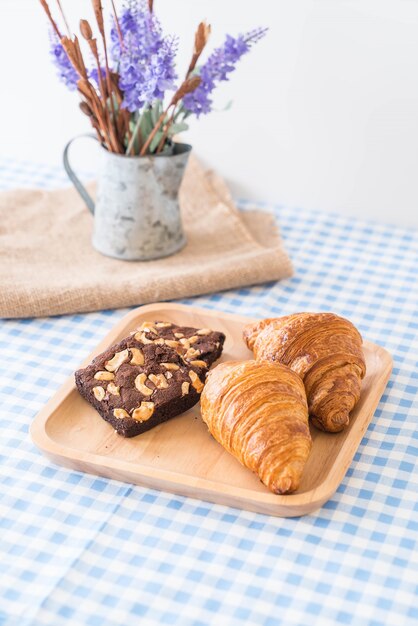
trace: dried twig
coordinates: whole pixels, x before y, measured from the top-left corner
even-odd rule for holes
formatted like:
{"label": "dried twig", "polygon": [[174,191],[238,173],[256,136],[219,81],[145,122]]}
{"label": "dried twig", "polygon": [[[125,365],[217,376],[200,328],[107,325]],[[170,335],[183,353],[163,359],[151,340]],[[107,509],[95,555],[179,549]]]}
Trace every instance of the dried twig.
{"label": "dried twig", "polygon": [[115,96],[118,103],[119,104],[122,102],[123,98],[123,94],[119,86],[119,75],[116,73],[111,71],[110,77],[111,79],[112,88]]}
{"label": "dried twig", "polygon": [[54,19],[53,18],[46,0],[39,0],[53,28],[59,39],[61,39],[62,36]]}
{"label": "dried twig", "polygon": [[169,130],[171,126],[173,123],[176,112],[176,106],[174,106],[172,110],[170,118],[167,123],[164,127],[162,136],[157,148],[156,153],[159,154],[163,149],[167,139]]}
{"label": "dried twig", "polygon": [[[125,140],[127,137],[128,149],[125,153],[129,154],[138,138],[140,117],[133,134],[130,127],[130,112],[122,108],[123,94],[119,87],[119,75],[110,71],[102,0],[91,0],[97,25],[100,35],[104,53],[105,68],[102,70],[97,40],[93,35],[90,23],[86,20],[80,20],[80,32],[88,44],[97,66],[98,76],[98,87],[90,80],[78,38],[72,35],[64,13],[61,0],[56,0],[57,7],[68,32],[68,36],[63,36],[51,13],[47,0],[39,0],[65,52],[68,59],[80,78],[77,82],[77,88],[82,98],[80,108],[89,118],[101,141],[111,152],[122,153]],[[157,153],[163,149],[171,126],[176,118],[178,108],[184,96],[197,88],[201,81],[200,77],[192,74],[210,36],[210,26],[201,21],[195,33],[193,54],[185,79],[173,96],[167,108],[160,116],[143,145],[140,140],[140,156],[146,154],[157,133],[163,128],[162,135],[157,147]],[[123,36],[117,14],[114,0],[110,0],[121,47],[123,47]],[[149,11],[153,13],[154,5],[153,0],[148,0]]]}
{"label": "dried twig", "polygon": [[107,128],[106,121],[103,115],[102,105],[93,86],[88,79],[87,72],[79,43],[78,38],[74,36],[74,41],[67,37],[61,37],[61,43],[72,65],[79,75],[80,79],[77,83],[77,87],[81,94],[85,97],[97,120],[103,139],[108,145],[112,150],[112,143]]}
{"label": "dried twig", "polygon": [[80,46],[79,41],[77,36],[74,36],[73,40],[74,50],[77,57],[80,70],[82,77],[87,79],[88,75],[86,66],[84,60]]}
{"label": "dried twig", "polygon": [[[39,0],[70,62],[80,77],[77,83],[78,92],[85,98],[80,105],[83,112],[87,114],[100,139],[111,152],[123,152],[122,141],[119,141],[117,130],[113,126],[106,104],[107,100],[107,94],[99,64],[99,55],[94,55],[98,64],[99,79],[101,95],[101,100],[98,96],[94,87],[89,80],[87,71],[80,45],[77,37],[63,36],[60,31],[51,13],[47,0]],[[101,32],[104,37],[104,26],[103,13],[101,9],[101,3],[97,0],[93,0],[96,18]],[[96,39],[92,45],[89,40],[93,39],[90,25],[83,22],[82,31],[83,36],[88,40],[91,48],[97,49]],[[69,32],[69,27],[62,8],[60,0],[56,0],[61,15]],[[112,87],[107,86],[113,105],[112,92]],[[109,85],[113,84],[109,76]],[[107,62],[107,73],[110,73]]]}
{"label": "dried twig", "polygon": [[104,117],[102,104],[96,92],[87,79],[81,78],[77,83],[77,87],[79,91],[85,98],[88,104],[92,110],[97,120],[100,129],[102,140],[107,146],[110,151],[112,151],[112,144],[105,118]]}
{"label": "dried twig", "polygon": [[[88,43],[93,56],[96,62],[98,74],[98,82],[103,104],[103,110],[107,126],[109,129],[109,112],[106,106],[106,103],[108,95],[106,89],[101,70],[98,50],[97,45],[97,40],[93,36],[91,26],[87,20],[81,19],[80,22],[80,31],[83,37]],[[118,147],[118,142],[112,135],[112,145]]]}
{"label": "dried twig", "polygon": [[116,121],[116,113],[114,104],[110,69],[108,59],[107,44],[105,31],[103,9],[101,0],[92,0],[93,8],[96,20],[102,40],[105,58],[106,80],[108,92],[108,96],[110,100],[110,105],[112,112],[112,119],[110,119],[109,129],[118,145],[117,152],[123,152],[123,148],[118,139],[116,130],[117,126]]}
{"label": "dried twig", "polygon": [[81,34],[86,41],[89,41],[93,39],[93,35],[91,27],[88,21],[89,20],[81,19],[80,22],[80,30]]}
{"label": "dried twig", "polygon": [[89,118],[91,124],[95,129],[97,133],[99,141],[102,142],[103,138],[102,137],[100,127],[96,118],[92,110],[86,101],[82,100],[79,104],[79,107],[84,114]]}
{"label": "dried twig", "polygon": [[[186,75],[186,79],[190,78],[203,51],[208,41],[211,31],[211,26],[205,22],[201,22],[198,26],[195,35],[193,54]],[[162,137],[159,144],[156,152],[160,153],[164,146],[168,136],[169,130],[174,121],[176,110],[176,105],[173,109],[171,116],[164,128]]]}
{"label": "dried twig", "polygon": [[202,53],[206,45],[210,35],[211,31],[211,26],[205,22],[201,22],[198,26],[196,31],[195,36],[194,48],[192,58],[187,72],[186,77],[189,77],[191,73],[195,68],[198,60]]}
{"label": "dried twig", "polygon": [[92,0],[92,3],[95,16],[99,31],[103,39],[104,35],[105,37],[104,30],[104,22],[103,9],[102,5],[101,0]]}
{"label": "dried twig", "polygon": [[67,30],[68,36],[71,37],[71,31],[67,20],[62,7],[60,0],[56,0],[61,16],[64,22],[65,26]]}
{"label": "dried twig", "polygon": [[134,150],[135,142],[138,137],[139,141],[141,137],[140,128],[141,119],[141,115],[138,115],[138,117],[132,133],[129,138],[128,144],[125,153],[127,155],[132,155],[134,154]]}
{"label": "dried twig", "polygon": [[114,18],[118,35],[119,40],[121,47],[122,50],[124,46],[123,41],[123,37],[120,25],[115,6],[114,1],[115,0],[111,0],[112,10],[113,10]]}
{"label": "dried twig", "polygon": [[131,138],[131,132],[129,122],[130,118],[130,114],[128,110],[121,107],[123,99],[123,94],[120,89],[118,84],[119,78],[118,73],[111,72],[111,81],[113,90],[113,94],[117,104],[118,109],[118,113],[116,117],[116,122],[117,130],[120,141],[123,149],[126,135],[127,137],[127,141],[129,142]]}
{"label": "dried twig", "polygon": [[189,78],[186,78],[175,93],[173,97],[169,106],[175,105],[187,94],[192,92],[200,85],[201,81],[200,76],[193,76]]}
{"label": "dried twig", "polygon": [[93,116],[94,115],[90,107],[87,102],[82,100],[79,104],[79,107],[83,113],[89,117]]}
{"label": "dried twig", "polygon": [[97,67],[98,73],[98,81],[103,101],[106,104],[107,96],[106,88],[104,83],[100,65],[100,61],[99,56],[97,45],[97,40],[93,36],[91,26],[87,20],[82,19],[80,22],[80,31],[85,40],[88,42],[91,51],[95,59]]}
{"label": "dried twig", "polygon": [[69,38],[64,36],[60,38],[60,42],[66,53],[68,58],[75,69],[82,78],[87,78],[87,76],[85,68],[84,63],[80,61],[80,57],[77,49],[74,42]]}
{"label": "dried twig", "polygon": [[170,103],[165,111],[161,114],[154,127],[149,135],[140,152],[140,156],[144,156],[148,148],[164,121],[171,107],[176,105],[186,94],[195,90],[201,82],[201,78],[198,76],[193,76],[190,78],[186,78],[175,93]]}

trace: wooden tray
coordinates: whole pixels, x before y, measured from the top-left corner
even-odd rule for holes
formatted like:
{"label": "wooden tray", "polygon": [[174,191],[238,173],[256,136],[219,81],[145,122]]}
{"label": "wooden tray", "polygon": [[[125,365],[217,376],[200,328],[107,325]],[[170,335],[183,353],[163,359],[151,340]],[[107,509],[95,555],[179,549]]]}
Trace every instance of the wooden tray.
{"label": "wooden tray", "polygon": [[[186,413],[135,438],[125,439],[118,435],[77,392],[72,375],[34,420],[30,431],[33,441],[51,460],[74,469],[192,497],[277,516],[289,517],[307,514],[322,506],[334,493],[342,480],[369,424],[389,378],[392,368],[392,358],[385,349],[366,341],[364,347],[367,365],[367,376],[363,382],[362,395],[359,403],[353,412],[349,428],[340,434],[323,433],[312,427],[313,448],[305,469],[299,490],[292,495],[280,496],[270,493],[260,480],[222,448],[209,434],[206,426],[201,419],[198,405]],[[180,324],[201,327],[209,327],[224,332],[227,338],[221,360],[248,359],[252,357],[241,338],[243,325],[251,320],[240,316],[177,304],[161,303],[140,307],[126,315],[109,333],[86,360],[84,365],[110,345],[118,341],[145,320],[165,320]]]}

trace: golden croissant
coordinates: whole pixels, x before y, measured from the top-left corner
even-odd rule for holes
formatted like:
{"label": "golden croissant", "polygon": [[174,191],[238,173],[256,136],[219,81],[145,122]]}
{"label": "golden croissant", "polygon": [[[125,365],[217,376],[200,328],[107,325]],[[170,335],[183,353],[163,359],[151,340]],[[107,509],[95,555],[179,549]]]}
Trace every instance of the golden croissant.
{"label": "golden croissant", "polygon": [[366,368],[362,347],[362,337],[353,324],[347,320],[332,313],[300,313],[279,318],[263,320],[257,323],[247,325],[244,330],[244,339],[257,360],[282,363],[288,366],[300,376],[304,382],[308,403],[309,412],[315,425],[324,431],[335,432],[341,431],[349,422],[349,414],[360,398],[361,380],[365,376]]}
{"label": "golden croissant", "polygon": [[300,378],[288,368],[279,364],[259,363],[253,361],[222,363],[209,372],[201,397],[201,409],[202,417],[214,438],[239,460],[245,466],[257,474],[262,482],[275,494],[290,493],[298,488],[302,472],[311,448],[311,438],[309,430],[307,404],[303,384]]}

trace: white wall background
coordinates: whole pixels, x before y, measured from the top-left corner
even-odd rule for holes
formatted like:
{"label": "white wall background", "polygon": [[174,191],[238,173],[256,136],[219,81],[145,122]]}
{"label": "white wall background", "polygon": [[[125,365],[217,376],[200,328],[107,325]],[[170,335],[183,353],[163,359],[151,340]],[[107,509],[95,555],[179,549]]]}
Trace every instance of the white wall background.
{"label": "white wall background", "polygon": [[[155,0],[156,9],[168,31],[178,33],[182,40],[180,61],[185,68],[190,52],[194,29],[202,17],[213,25],[212,45],[220,44],[226,32],[237,33],[259,25],[269,25],[269,35],[244,59],[230,82],[218,89],[219,107],[234,99],[232,110],[212,114],[195,122],[187,138],[206,163],[218,169],[227,178],[237,196],[370,218],[392,223],[418,226],[418,1],[412,0],[205,0]],[[46,22],[37,0],[0,0],[0,57],[1,61],[0,154],[41,163],[59,163],[65,140],[88,129],[86,118],[78,112],[76,95],[71,94],[58,82],[49,58]],[[72,24],[76,28],[78,16],[90,16],[90,0],[62,0]],[[80,168],[94,169],[96,151],[84,141],[76,156]]]}

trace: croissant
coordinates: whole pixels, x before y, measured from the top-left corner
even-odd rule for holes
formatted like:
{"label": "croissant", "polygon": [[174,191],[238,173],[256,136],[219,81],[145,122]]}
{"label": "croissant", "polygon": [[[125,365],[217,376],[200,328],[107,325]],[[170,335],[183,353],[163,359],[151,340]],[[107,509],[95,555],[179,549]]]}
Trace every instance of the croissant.
{"label": "croissant", "polygon": [[301,377],[305,386],[309,411],[313,422],[318,428],[330,432],[340,432],[349,422],[349,414],[360,398],[361,381],[367,371],[362,348],[362,337],[353,324],[347,320],[332,313],[299,313],[280,318],[263,320],[257,323],[247,325],[244,330],[244,339],[254,354],[257,360],[283,363],[287,365]]}
{"label": "croissant", "polygon": [[247,361],[243,362],[223,362],[209,372],[201,397],[201,414],[213,437],[231,453],[245,466],[257,474],[262,482],[274,493],[281,494],[292,492],[298,488],[302,472],[311,448],[311,438],[309,429],[307,404],[303,384],[300,378],[288,368],[279,364]]}

